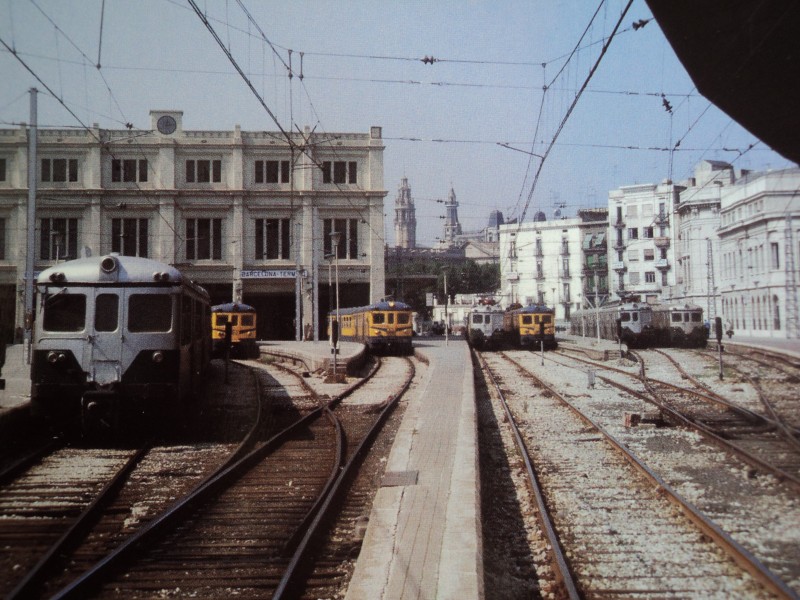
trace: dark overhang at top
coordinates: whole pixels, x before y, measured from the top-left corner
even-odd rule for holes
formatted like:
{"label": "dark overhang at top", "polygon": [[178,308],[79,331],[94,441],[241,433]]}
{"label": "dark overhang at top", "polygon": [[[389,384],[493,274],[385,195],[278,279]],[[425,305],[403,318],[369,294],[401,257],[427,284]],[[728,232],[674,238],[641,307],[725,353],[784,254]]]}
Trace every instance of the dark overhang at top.
{"label": "dark overhang at top", "polygon": [[749,131],[789,160],[800,163],[800,0],[646,0],[662,30],[700,92]]}

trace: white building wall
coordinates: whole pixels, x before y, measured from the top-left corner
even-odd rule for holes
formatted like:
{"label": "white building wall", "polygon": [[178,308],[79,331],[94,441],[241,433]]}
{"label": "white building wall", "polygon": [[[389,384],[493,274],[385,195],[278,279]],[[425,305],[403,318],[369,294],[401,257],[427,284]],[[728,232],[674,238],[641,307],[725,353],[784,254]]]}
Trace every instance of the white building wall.
{"label": "white building wall", "polygon": [[[737,333],[748,336],[798,338],[797,321],[787,323],[787,317],[797,310],[798,263],[800,232],[800,169],[795,168],[758,174],[750,174],[722,192],[721,201],[721,225],[719,229],[721,264],[719,283],[722,316],[727,326]],[[794,263],[794,287],[787,285],[787,215],[794,244],[788,248]]]}
{"label": "white building wall", "polygon": [[[227,131],[184,131],[182,111],[151,111],[149,130],[82,130],[39,129],[37,217],[35,272],[48,267],[54,260],[40,256],[39,224],[42,218],[74,218],[78,220],[78,253],[83,247],[94,254],[110,252],[112,219],[147,219],[149,257],[178,266],[189,277],[202,283],[232,287],[242,269],[294,271],[296,263],[306,276],[303,282],[303,312],[307,323],[319,305],[313,287],[318,265],[328,266],[323,257],[322,219],[339,218],[358,221],[358,250],[339,260],[340,285],[367,288],[369,303],[385,295],[383,220],[383,143],[380,127],[372,127],[368,133],[292,134],[294,143],[307,149],[296,160],[290,183],[255,183],[255,160],[292,161],[290,146],[279,133],[242,132],[238,125]],[[0,182],[0,218],[5,218],[5,246],[0,266],[0,314],[9,314],[2,303],[5,296],[17,296],[10,310],[15,326],[22,325],[21,291],[24,287],[27,186],[27,127],[15,129],[0,129],[0,158],[6,161],[6,178]],[[256,218],[290,218],[290,258],[255,259],[255,222]],[[221,256],[217,258],[188,258],[186,219],[222,218]],[[48,159],[77,159],[79,180],[61,182],[41,181],[41,160]],[[244,293],[294,293],[296,279],[250,277],[239,282]],[[134,182],[112,181],[112,160],[147,160],[147,179]],[[357,182],[339,183],[324,183],[320,165],[323,161],[357,163]],[[220,160],[221,181],[186,181],[186,160]],[[157,131],[157,120],[165,114],[174,118],[177,126],[172,134]],[[293,244],[299,234],[300,245]]]}
{"label": "white building wall", "polygon": [[676,281],[675,274],[673,211],[677,194],[684,188],[668,182],[660,184],[645,184],[622,187],[609,193],[609,219],[608,260],[611,272],[608,286],[618,299],[637,295],[642,300],[654,303],[670,299]]}
{"label": "white building wall", "polygon": [[524,305],[541,302],[556,309],[556,320],[564,320],[570,311],[578,310],[583,261],[581,247],[582,236],[580,219],[562,219],[564,220],[505,225],[499,227],[502,301],[504,308],[515,302]]}

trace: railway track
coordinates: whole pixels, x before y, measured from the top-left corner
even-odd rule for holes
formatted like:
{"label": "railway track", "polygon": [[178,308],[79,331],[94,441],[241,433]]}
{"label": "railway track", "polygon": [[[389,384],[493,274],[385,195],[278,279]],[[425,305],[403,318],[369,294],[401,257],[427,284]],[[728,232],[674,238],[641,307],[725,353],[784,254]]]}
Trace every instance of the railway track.
{"label": "railway track", "polygon": [[[694,505],[747,548],[794,590],[800,590],[800,565],[794,557],[800,554],[800,540],[796,525],[800,518],[796,488],[763,468],[756,466],[726,446],[724,441],[708,443],[712,438],[699,435],[691,426],[670,426],[674,421],[662,419],[660,411],[653,412],[652,397],[627,393],[599,378],[594,389],[582,384],[587,379],[575,375],[586,370],[586,362],[551,354],[543,376],[620,439]],[[737,395],[737,402],[746,403],[751,409],[760,409],[754,392],[745,384],[731,380],[719,388],[726,396],[733,391]],[[686,385],[686,381],[666,362],[649,360],[648,376]],[[619,360],[606,365],[613,368],[616,363],[631,376],[638,377],[640,365]],[[626,426],[625,415],[636,414],[657,418],[634,427]],[[700,369],[691,352],[678,358],[681,364]],[[640,382],[627,385],[643,391]]]}
{"label": "railway track", "polygon": [[[5,551],[1,560],[11,562],[7,572],[15,575],[2,579],[2,594],[10,598],[25,598],[50,593],[67,583],[147,524],[149,520],[163,511],[180,495],[198,484],[204,477],[246,449],[246,441],[241,444],[148,444],[130,448],[85,448],[77,446],[56,447],[0,488],[0,535]],[[255,402],[259,392],[247,371],[239,370],[236,379],[240,392],[220,405],[228,414],[225,424],[231,427],[237,410],[247,412],[249,402]],[[249,412],[255,414],[252,405]]]}
{"label": "railway track", "polygon": [[626,450],[625,445],[574,403],[574,392],[565,394],[531,374],[538,368],[529,353],[515,353],[518,363],[503,355],[485,355],[491,370],[495,372],[503,392],[508,396],[511,415],[516,419],[540,481],[556,532],[580,594],[587,598],[624,595],[700,597],[729,596],[766,597],[774,594],[783,597],[794,597],[794,593],[751,554],[695,509],[643,462]]}
{"label": "railway track", "polygon": [[[626,393],[646,401],[658,409],[661,418],[673,424],[692,428],[728,451],[734,453],[753,467],[763,472],[772,474],[800,491],[800,457],[794,437],[786,433],[781,421],[775,419],[773,415],[755,412],[705,388],[694,389],[655,377],[649,372],[644,352],[631,352],[637,358],[639,369],[634,372],[570,355],[570,360],[592,365],[598,369],[612,373],[614,377],[599,376],[600,380]],[[685,372],[676,368],[676,372],[685,377]],[[627,383],[621,383],[619,375],[623,376]],[[654,355],[663,359],[663,353]]]}
{"label": "railway track", "polygon": [[[293,407],[285,393],[273,421],[273,428],[295,422],[254,447],[157,516],[76,579],[52,595],[58,598],[97,596],[147,597],[176,594],[217,597],[235,594],[240,597],[294,597],[306,584],[307,568],[313,563],[308,555],[310,541],[318,539],[320,527],[326,525],[338,494],[367,446],[365,441],[375,434],[401,392],[397,386],[391,402],[386,399],[385,390],[364,409],[343,403],[344,397],[370,392],[367,378],[332,399],[319,398],[316,410],[308,406],[311,390],[296,379],[294,385],[301,390],[301,408]],[[270,366],[272,384],[286,376]],[[414,374],[410,368],[401,385],[406,388]]]}

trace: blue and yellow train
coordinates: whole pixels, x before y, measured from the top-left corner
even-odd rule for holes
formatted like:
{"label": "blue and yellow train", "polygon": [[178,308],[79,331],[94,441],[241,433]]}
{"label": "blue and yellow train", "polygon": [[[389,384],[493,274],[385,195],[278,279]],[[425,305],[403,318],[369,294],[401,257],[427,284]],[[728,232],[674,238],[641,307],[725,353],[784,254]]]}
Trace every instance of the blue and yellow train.
{"label": "blue and yellow train", "polygon": [[[407,355],[412,354],[413,319],[411,306],[402,302],[394,301],[382,301],[367,306],[338,309],[339,340],[364,343],[372,353]],[[328,336],[332,334],[332,323],[337,317],[337,311],[328,314]]]}
{"label": "blue and yellow train", "polygon": [[230,352],[232,357],[249,358],[258,357],[258,350],[256,342],[256,332],[257,316],[255,308],[247,304],[230,302],[216,305],[211,308],[211,321],[212,353],[214,357],[223,357],[227,346],[226,329],[226,323],[231,322]]}
{"label": "blue and yellow train", "polygon": [[555,334],[555,310],[543,304],[533,304],[523,307],[511,308],[504,313],[503,328],[510,345],[520,347],[530,347],[537,350],[542,342],[545,349],[555,349],[557,345]]}

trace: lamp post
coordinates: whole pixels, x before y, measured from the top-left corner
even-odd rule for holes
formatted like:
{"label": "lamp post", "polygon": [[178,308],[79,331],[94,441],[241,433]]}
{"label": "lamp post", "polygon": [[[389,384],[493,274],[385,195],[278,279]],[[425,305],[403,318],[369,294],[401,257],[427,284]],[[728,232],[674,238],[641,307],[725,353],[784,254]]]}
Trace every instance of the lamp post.
{"label": "lamp post", "polygon": [[[331,245],[335,263],[335,274],[336,302],[335,325],[336,331],[332,338],[333,354],[333,373],[335,379],[337,375],[337,364],[338,342],[339,314],[339,287],[338,264],[338,248],[341,237],[341,233],[333,230],[330,235],[331,239]],[[334,327],[332,323],[331,332],[334,333]]]}

